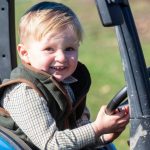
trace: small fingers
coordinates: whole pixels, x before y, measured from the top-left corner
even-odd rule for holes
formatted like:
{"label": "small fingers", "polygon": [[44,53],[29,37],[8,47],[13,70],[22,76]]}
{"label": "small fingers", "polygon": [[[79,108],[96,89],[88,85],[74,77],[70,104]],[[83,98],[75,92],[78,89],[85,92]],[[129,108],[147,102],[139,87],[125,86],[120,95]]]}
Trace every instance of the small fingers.
{"label": "small fingers", "polygon": [[121,127],[117,129],[117,130],[115,131],[119,133],[124,131],[126,127]]}

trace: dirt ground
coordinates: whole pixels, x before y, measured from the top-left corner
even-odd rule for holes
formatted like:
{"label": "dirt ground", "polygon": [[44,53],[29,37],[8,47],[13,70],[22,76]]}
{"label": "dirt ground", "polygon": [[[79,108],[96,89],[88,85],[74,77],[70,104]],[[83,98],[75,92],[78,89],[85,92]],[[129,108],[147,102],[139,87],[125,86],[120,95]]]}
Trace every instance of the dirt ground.
{"label": "dirt ground", "polygon": [[146,41],[150,41],[150,10],[149,5],[150,7],[150,1],[148,0],[131,0],[132,4],[132,6],[134,6],[135,7],[133,11],[134,16],[136,25],[140,38],[141,38]]}
{"label": "dirt ground", "polygon": [[136,18],[138,19],[135,21],[137,26],[137,30],[138,30],[140,36],[143,40],[150,41],[150,14],[148,15],[146,15],[143,17]]}

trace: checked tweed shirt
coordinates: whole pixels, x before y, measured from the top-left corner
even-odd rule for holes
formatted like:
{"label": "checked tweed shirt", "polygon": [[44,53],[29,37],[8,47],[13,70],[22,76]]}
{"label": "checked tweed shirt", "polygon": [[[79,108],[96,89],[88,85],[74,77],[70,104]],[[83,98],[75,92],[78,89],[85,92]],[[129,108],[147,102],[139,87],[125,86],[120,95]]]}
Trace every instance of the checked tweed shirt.
{"label": "checked tweed shirt", "polygon": [[[78,128],[72,129],[73,130],[68,129],[62,130],[64,131],[59,131],[56,125],[56,123],[54,119],[50,113],[47,105],[47,101],[34,90],[25,83],[17,83],[10,86],[6,89],[2,99],[1,101],[1,105],[10,113],[12,118],[22,130],[34,144],[35,145],[40,149],[60,150],[65,149],[63,150],[70,149],[81,149],[89,145],[97,144],[97,140],[95,138],[95,134],[93,129],[89,120],[89,112],[87,108],[85,107],[84,111],[81,117],[76,122]],[[74,102],[74,94],[69,85],[69,83],[74,82],[79,82],[77,81],[73,81],[76,79],[70,79],[72,80],[68,79],[64,81],[64,86],[68,94],[71,97],[72,101],[72,105]]]}
{"label": "checked tweed shirt", "polygon": [[[3,97],[5,97],[2,102],[3,107],[10,113],[13,119],[34,144],[41,149],[48,149],[52,150],[63,149],[80,149],[86,145],[91,144],[95,142],[95,135],[93,130],[86,116],[84,114],[81,119],[77,121],[77,124],[81,127],[71,130],[58,131],[55,121],[50,114],[48,109],[46,100],[42,97],[39,97],[39,96],[36,91],[32,89],[24,83],[20,83],[22,84],[17,84],[12,86],[6,91],[6,95]],[[87,113],[87,109],[85,109],[85,113]],[[88,124],[83,126],[80,125],[86,124]]]}

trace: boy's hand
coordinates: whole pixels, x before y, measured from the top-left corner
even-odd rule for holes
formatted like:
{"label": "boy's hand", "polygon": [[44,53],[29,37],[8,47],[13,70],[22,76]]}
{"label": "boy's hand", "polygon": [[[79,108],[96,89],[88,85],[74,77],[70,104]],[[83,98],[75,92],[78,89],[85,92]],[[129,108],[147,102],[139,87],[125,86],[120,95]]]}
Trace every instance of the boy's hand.
{"label": "boy's hand", "polygon": [[123,130],[122,131],[113,133],[106,134],[102,135],[103,137],[103,141],[104,143],[108,143],[112,142],[117,138],[118,138],[123,131],[124,131],[125,127],[121,129]]}
{"label": "boy's hand", "polygon": [[98,137],[103,134],[119,132],[122,132],[127,124],[128,124],[129,120],[129,107],[127,106],[123,108],[118,111],[119,110],[115,110],[113,115],[108,115],[105,113],[106,107],[107,106],[102,106],[98,114],[96,119],[92,124],[92,126],[95,132],[96,136],[97,137]]}

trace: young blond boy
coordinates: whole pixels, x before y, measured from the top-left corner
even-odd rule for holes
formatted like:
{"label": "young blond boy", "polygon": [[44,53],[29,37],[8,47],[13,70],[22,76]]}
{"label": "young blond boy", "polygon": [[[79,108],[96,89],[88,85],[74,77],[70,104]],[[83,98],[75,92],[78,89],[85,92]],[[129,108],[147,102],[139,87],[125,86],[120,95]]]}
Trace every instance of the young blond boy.
{"label": "young blond boy", "polygon": [[15,126],[12,130],[15,133],[34,149],[73,149],[94,149],[94,147],[103,145],[116,139],[125,128],[129,120],[128,108],[122,109],[121,112],[116,111],[114,115],[110,116],[105,113],[105,106],[101,107],[99,112],[95,121],[91,123],[89,120],[89,113],[86,107],[86,96],[90,87],[91,82],[90,75],[86,67],[82,63],[78,62],[78,51],[83,34],[82,28],[77,17],[71,9],[61,3],[51,2],[40,2],[28,10],[21,19],[19,28],[20,42],[17,47],[18,53],[22,61],[22,65],[13,70],[11,74],[11,80],[16,80],[17,82],[6,89],[1,104],[9,113],[14,122]]}

